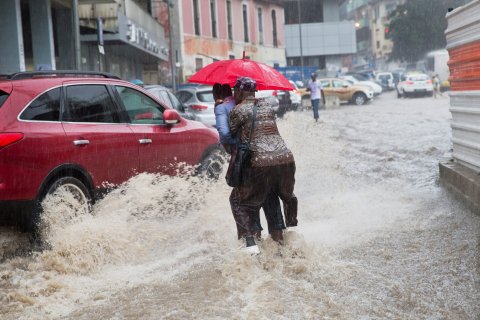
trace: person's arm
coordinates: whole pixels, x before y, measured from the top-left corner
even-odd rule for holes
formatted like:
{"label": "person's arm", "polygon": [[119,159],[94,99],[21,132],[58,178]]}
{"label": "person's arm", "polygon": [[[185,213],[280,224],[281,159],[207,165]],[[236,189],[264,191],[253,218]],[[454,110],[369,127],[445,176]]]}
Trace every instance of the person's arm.
{"label": "person's arm", "polygon": [[215,110],[216,121],[217,129],[219,133],[220,138],[220,142],[223,144],[235,144],[235,139],[233,139],[231,134],[228,122],[228,114],[226,108],[223,106],[218,106]]}

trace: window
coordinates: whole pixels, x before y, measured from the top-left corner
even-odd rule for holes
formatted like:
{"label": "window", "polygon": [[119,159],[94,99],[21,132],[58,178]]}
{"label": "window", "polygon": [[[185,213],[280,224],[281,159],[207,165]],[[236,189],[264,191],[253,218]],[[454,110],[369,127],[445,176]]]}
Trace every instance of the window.
{"label": "window", "polygon": [[5,93],[7,92],[0,91],[0,108],[7,99],[9,95],[10,94]]}
{"label": "window", "polygon": [[21,113],[20,119],[25,120],[50,121],[59,121],[60,113],[60,88],[56,88],[44,93],[34,100],[22,114]]}
{"label": "window", "polygon": [[162,107],[149,97],[142,93],[129,87],[115,86],[115,88],[118,93],[128,115],[131,123],[136,124],[163,124],[163,107]]}
{"label": "window", "polygon": [[166,90],[163,90],[159,92],[159,96],[160,95],[162,99],[161,99],[164,103],[167,106],[171,108],[173,107],[170,99],[168,94]]}
{"label": "window", "polygon": [[273,9],[271,14],[272,16],[272,25],[273,39],[273,43],[274,47],[278,47],[277,31],[276,20],[276,11],[274,10]]}
{"label": "window", "polygon": [[229,40],[233,40],[232,21],[231,2],[230,0],[227,0],[226,4],[227,14],[227,28],[228,38]]}
{"label": "window", "polygon": [[118,123],[119,121],[118,115],[110,95],[105,85],[74,85],[66,87],[66,94],[67,102],[62,117],[63,121],[74,122],[110,123]]}
{"label": "window", "polygon": [[258,20],[259,38],[259,44],[262,45],[263,45],[264,41],[263,40],[263,23],[262,8],[258,8]]}
{"label": "window", "polygon": [[172,107],[178,111],[181,112],[185,112],[185,109],[183,105],[179,100],[173,93],[169,92],[168,91],[168,96],[169,96],[172,103]]}
{"label": "window", "polygon": [[178,97],[181,102],[184,103],[193,97],[193,94],[187,91],[181,91],[177,92]]}
{"label": "window", "polygon": [[217,29],[216,10],[216,5],[215,0],[210,0],[210,7],[211,21],[212,37],[215,38],[217,37]]}
{"label": "window", "polygon": [[330,81],[328,80],[322,80],[324,81],[320,81],[322,88],[329,88],[330,86]]}
{"label": "window", "polygon": [[199,13],[198,0],[193,0],[193,5],[194,25],[194,29],[195,35],[200,35],[200,18]]}
{"label": "window", "polygon": [[380,41],[376,41],[376,48],[379,49],[380,47]]}
{"label": "window", "polygon": [[198,71],[203,68],[203,59],[201,58],[197,58],[195,59],[196,71]]}
{"label": "window", "polygon": [[342,88],[344,83],[343,81],[337,80],[333,80],[332,83],[333,83],[333,87],[336,88]]}
{"label": "window", "polygon": [[236,59],[235,58],[235,55],[229,55],[229,59],[232,60]]}
{"label": "window", "polygon": [[170,102],[166,93],[164,95],[165,90],[156,90],[152,91],[149,91],[153,94],[164,104],[170,107],[171,107]]}
{"label": "window", "polygon": [[245,4],[243,4],[243,16],[244,34],[244,42],[249,42],[248,27],[248,20],[247,9],[247,5]]}
{"label": "window", "polygon": [[215,102],[212,91],[205,91],[201,92],[197,92],[197,97],[200,102]]}

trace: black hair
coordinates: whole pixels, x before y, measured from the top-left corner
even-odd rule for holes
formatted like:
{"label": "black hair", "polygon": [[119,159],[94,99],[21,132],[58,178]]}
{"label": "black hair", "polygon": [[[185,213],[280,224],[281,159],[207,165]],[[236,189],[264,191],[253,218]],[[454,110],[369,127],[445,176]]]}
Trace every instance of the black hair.
{"label": "black hair", "polygon": [[222,96],[222,85],[219,83],[215,83],[212,90],[213,96],[215,100],[218,99],[220,99]]}
{"label": "black hair", "polygon": [[220,95],[222,99],[225,99],[227,97],[232,96],[232,90],[229,84],[223,84],[221,87]]}

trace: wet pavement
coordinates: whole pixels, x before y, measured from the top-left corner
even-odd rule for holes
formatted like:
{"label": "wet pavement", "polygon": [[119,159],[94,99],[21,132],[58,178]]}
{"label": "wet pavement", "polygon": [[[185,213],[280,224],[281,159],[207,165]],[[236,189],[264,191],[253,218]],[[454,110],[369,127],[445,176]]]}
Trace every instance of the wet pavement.
{"label": "wet pavement", "polygon": [[286,233],[286,245],[280,248],[264,234],[259,256],[251,257],[241,253],[228,203],[229,189],[222,178],[214,184],[192,177],[164,177],[142,174],[108,195],[95,206],[93,214],[79,218],[73,223],[64,220],[65,211],[53,202],[48,208],[50,250],[33,253],[25,252],[26,237],[12,230],[2,229],[0,237],[0,319],[480,319],[480,217],[473,214],[438,184],[438,162],[451,156],[451,136],[448,98],[397,99],[390,91],[366,106],[348,106],[321,112],[321,123],[314,123],[311,111],[289,113],[278,123],[280,132],[295,155],[297,167],[295,192],[299,200],[299,227]]}

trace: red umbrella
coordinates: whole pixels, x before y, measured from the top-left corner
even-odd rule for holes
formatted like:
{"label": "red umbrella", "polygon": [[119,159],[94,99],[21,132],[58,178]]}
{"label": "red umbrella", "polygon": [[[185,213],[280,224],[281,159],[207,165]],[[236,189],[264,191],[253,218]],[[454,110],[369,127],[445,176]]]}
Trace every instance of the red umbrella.
{"label": "red umbrella", "polygon": [[236,81],[239,77],[249,77],[257,82],[257,90],[293,90],[295,89],[285,77],[273,68],[265,64],[253,61],[245,58],[245,51],[242,59],[225,60],[214,62],[201,69],[188,79],[188,82],[212,85],[216,83],[234,85]]}

